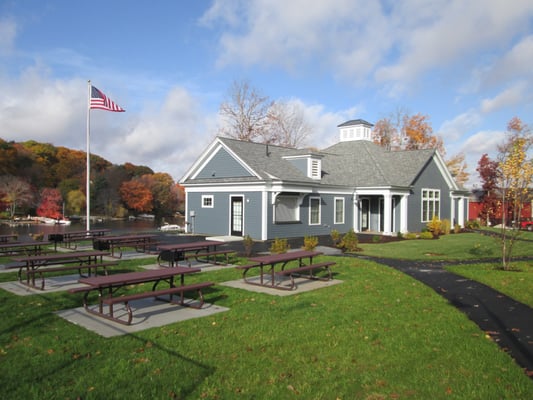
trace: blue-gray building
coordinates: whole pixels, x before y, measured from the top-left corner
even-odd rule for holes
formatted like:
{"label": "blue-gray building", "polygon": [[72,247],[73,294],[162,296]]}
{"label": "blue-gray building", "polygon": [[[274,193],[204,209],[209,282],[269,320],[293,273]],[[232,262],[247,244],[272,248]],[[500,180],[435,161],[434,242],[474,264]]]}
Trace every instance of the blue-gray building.
{"label": "blue-gray building", "polygon": [[467,219],[469,192],[459,187],[451,175],[438,151],[432,149],[389,151],[372,142],[371,132],[372,124],[362,120],[353,120],[339,125],[339,142],[321,151],[290,148],[217,137],[190,168],[179,183],[185,187],[187,228],[191,232],[213,235],[249,236],[258,240],[295,237],[329,235],[332,229],[344,233],[352,228],[357,232],[372,232],[377,234],[392,235],[398,232],[420,232],[434,216],[447,220],[462,227]]}

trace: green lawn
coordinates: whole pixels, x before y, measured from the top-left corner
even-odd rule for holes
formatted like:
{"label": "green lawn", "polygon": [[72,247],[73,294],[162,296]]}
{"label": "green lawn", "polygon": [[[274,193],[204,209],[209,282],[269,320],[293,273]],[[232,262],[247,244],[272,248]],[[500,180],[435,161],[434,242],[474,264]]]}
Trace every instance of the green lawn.
{"label": "green lawn", "polygon": [[[218,285],[206,295],[206,301],[230,308],[228,312],[151,329],[127,336],[106,339],[57,317],[54,311],[80,306],[82,297],[65,293],[48,293],[19,297],[0,290],[0,308],[3,320],[0,332],[0,397],[7,399],[173,399],[529,399],[533,390],[533,383],[504,351],[472,322],[428,287],[392,269],[369,261],[338,257],[322,257],[337,261],[336,277],[344,283],[324,289],[283,297],[260,294]],[[195,279],[222,282],[239,278],[241,273],[231,268],[202,274]],[[15,273],[0,274],[1,281],[14,280]],[[137,268],[127,262],[122,262],[124,268]],[[434,245],[447,242],[439,239]]]}
{"label": "green lawn", "polygon": [[[415,260],[464,260],[498,258],[501,256],[501,245],[499,241],[493,237],[474,233],[455,234],[445,235],[436,240],[423,240],[419,239],[415,240],[406,240],[388,243],[376,243],[369,244],[361,243],[359,246],[362,250],[361,254],[372,256],[385,257]],[[515,246],[514,255],[516,256],[533,255],[533,242],[521,241],[517,241]],[[532,233],[528,232],[524,232],[523,238],[527,237]]]}

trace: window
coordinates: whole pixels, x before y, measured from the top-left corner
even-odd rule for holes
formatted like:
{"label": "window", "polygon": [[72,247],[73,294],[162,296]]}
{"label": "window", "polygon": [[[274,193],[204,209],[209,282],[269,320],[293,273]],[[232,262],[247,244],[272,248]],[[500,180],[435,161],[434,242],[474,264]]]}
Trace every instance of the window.
{"label": "window", "polygon": [[422,222],[427,222],[431,221],[434,216],[440,217],[440,190],[428,189],[422,189]]}
{"label": "window", "polygon": [[335,199],[334,208],[334,223],[337,224],[343,224],[344,222],[344,198],[340,197],[336,197]]}
{"label": "window", "polygon": [[274,222],[276,223],[299,222],[299,196],[295,195],[278,195],[276,198],[275,208],[274,209]]}
{"label": "window", "polygon": [[318,197],[310,197],[309,202],[309,225],[316,225],[320,224],[320,198]]}
{"label": "window", "polygon": [[213,208],[214,206],[214,199],[212,195],[202,195],[202,208]]}

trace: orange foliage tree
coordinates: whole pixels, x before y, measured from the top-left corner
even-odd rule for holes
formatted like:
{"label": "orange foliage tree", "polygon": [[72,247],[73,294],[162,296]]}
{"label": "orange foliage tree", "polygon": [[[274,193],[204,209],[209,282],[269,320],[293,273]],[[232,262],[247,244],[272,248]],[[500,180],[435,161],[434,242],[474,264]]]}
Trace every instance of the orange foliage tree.
{"label": "orange foliage tree", "polygon": [[122,183],[119,190],[122,200],[128,208],[137,212],[150,212],[153,208],[153,198],[152,193],[149,188],[146,187],[145,184],[138,180],[130,180]]}

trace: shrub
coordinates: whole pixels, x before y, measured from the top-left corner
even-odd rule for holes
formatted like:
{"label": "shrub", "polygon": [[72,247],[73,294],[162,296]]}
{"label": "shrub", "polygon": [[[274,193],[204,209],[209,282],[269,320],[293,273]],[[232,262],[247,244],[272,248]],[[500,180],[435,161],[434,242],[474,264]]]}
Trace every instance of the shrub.
{"label": "shrub", "polygon": [[418,235],[416,233],[412,232],[409,232],[404,234],[404,238],[407,240],[413,240],[418,238]]}
{"label": "shrub", "polygon": [[343,251],[344,252],[348,251],[349,252],[354,252],[358,250],[358,239],[353,229],[351,229],[342,237],[342,241],[339,243],[338,247],[340,247]]}
{"label": "shrub", "polygon": [[244,253],[246,257],[250,257],[252,253],[253,245],[254,243],[252,238],[248,235],[246,235],[243,239]]}
{"label": "shrub", "polygon": [[447,219],[443,219],[442,221],[441,219],[441,224],[442,234],[446,235],[450,234],[451,230],[451,221]]}
{"label": "shrub", "polygon": [[318,244],[318,239],[317,237],[309,236],[305,236],[304,239],[304,244],[303,248],[306,250],[314,250]]}
{"label": "shrub", "polygon": [[379,243],[381,240],[381,236],[377,235],[374,235],[372,238],[372,242],[375,243]]}
{"label": "shrub", "polygon": [[453,233],[454,232],[456,234],[461,232],[461,228],[459,224],[455,224],[454,227]]}
{"label": "shrub", "polygon": [[275,238],[270,248],[270,252],[273,253],[286,253],[290,247],[288,243],[287,239],[283,239]]}
{"label": "shrub", "polygon": [[337,247],[339,247],[339,245],[342,239],[340,232],[337,230],[332,230],[330,233],[331,238],[334,246]]}
{"label": "shrub", "polygon": [[420,239],[429,239],[438,238],[438,234],[436,237],[433,232],[423,232],[419,234]]}
{"label": "shrub", "polygon": [[466,222],[465,227],[468,229],[476,229],[480,228],[480,224],[478,220],[470,220]]}
{"label": "shrub", "polygon": [[438,217],[434,215],[431,221],[427,223],[427,231],[431,232],[432,233],[434,237],[438,237],[442,232],[442,222]]}

